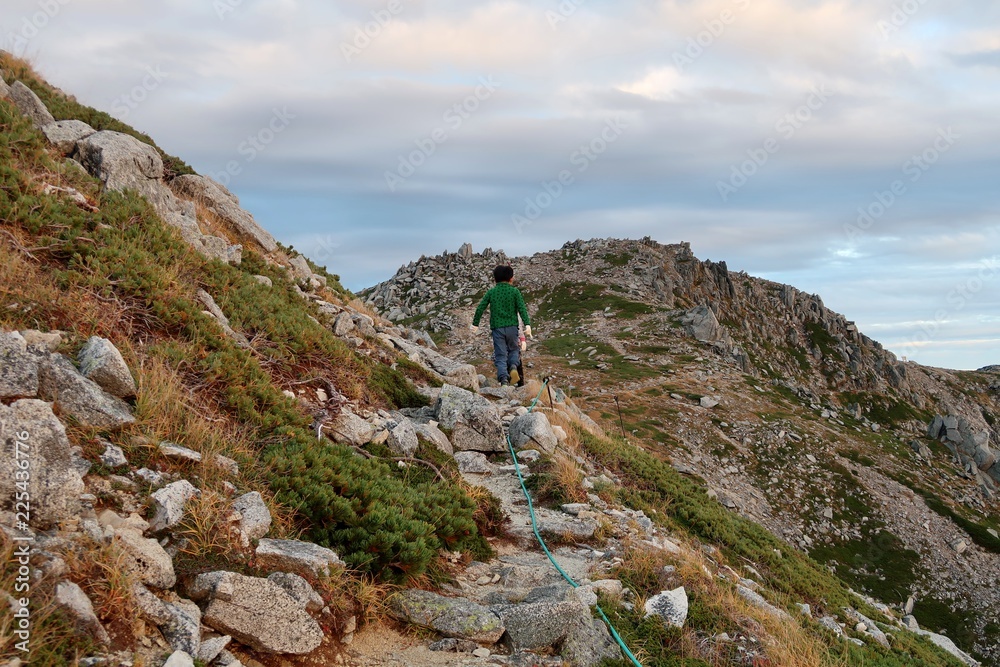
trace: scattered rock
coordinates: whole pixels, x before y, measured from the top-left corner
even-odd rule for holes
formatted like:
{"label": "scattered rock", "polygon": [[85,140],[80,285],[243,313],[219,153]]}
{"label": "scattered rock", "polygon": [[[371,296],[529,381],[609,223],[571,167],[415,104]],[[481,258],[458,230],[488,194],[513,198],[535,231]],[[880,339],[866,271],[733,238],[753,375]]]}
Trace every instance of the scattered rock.
{"label": "scattered rock", "polygon": [[184,651],[174,651],[163,664],[162,667],[195,667],[193,657]]}
{"label": "scattered rock", "polygon": [[683,586],[671,591],[664,591],[648,599],[644,607],[646,618],[655,615],[661,617],[666,625],[673,627],[683,627],[687,617],[689,607],[687,594]]}
{"label": "scattered rock", "polygon": [[510,438],[515,449],[530,448],[536,448],[547,454],[553,453],[558,443],[557,437],[544,413],[535,411],[516,418],[511,422],[509,429]]}
{"label": "scattered rock", "polygon": [[155,513],[153,518],[150,522],[150,530],[157,532],[175,526],[181,521],[184,515],[184,507],[189,500],[198,494],[198,490],[187,480],[179,480],[158,490],[151,495],[155,505]]}
{"label": "scattered rock", "polygon": [[108,430],[116,430],[135,422],[130,406],[119,398],[106,393],[99,385],[81,375],[69,360],[58,354],[52,354],[42,362],[39,368],[39,397],[54,403],[55,410],[72,417],[85,426]]}
{"label": "scattered rock", "polygon": [[454,457],[461,473],[478,474],[487,474],[491,472],[491,467],[485,454],[480,452],[464,451],[455,452]]}
{"label": "scattered rock", "polygon": [[738,594],[752,605],[764,611],[773,617],[784,620],[790,620],[790,615],[783,610],[767,602],[760,594],[745,586],[739,585],[737,589]]}
{"label": "scattered rock", "polygon": [[292,572],[308,576],[316,577],[329,574],[332,569],[343,568],[344,564],[333,550],[308,542],[292,540],[260,539],[255,553],[258,567],[266,570]]}
{"label": "scattered rock", "polygon": [[197,659],[205,665],[212,663],[226,648],[231,643],[232,639],[229,635],[224,635],[206,639],[202,641],[198,652]]}
{"label": "scattered rock", "polygon": [[273,236],[257,223],[252,214],[242,208],[237,197],[222,184],[204,176],[191,174],[178,176],[170,182],[170,186],[176,194],[200,203],[228,227],[230,231],[237,234],[241,239],[246,238],[253,240],[266,252],[271,252],[277,249],[277,244]]}
{"label": "scattered rock", "polygon": [[272,516],[260,493],[255,491],[244,494],[233,501],[233,510],[240,515],[239,524],[241,532],[249,539],[258,539],[264,537],[269,530],[272,522]]}
{"label": "scattered rock", "polygon": [[158,450],[161,455],[171,459],[193,463],[200,463],[202,460],[202,454],[189,448],[165,441],[158,445]]}
{"label": "scattered rock", "polygon": [[345,409],[340,414],[334,422],[326,427],[325,431],[332,436],[335,442],[359,447],[370,442],[376,430],[370,423]]}
{"label": "scattered rock", "polygon": [[124,528],[115,531],[114,540],[122,550],[125,555],[124,565],[136,575],[141,583],[160,589],[171,589],[176,583],[176,577],[171,558],[155,539],[144,538],[139,531]]}
{"label": "scattered rock", "polygon": [[319,646],[324,635],[317,622],[282,587],[270,580],[226,572],[214,572],[197,576],[190,592],[197,599],[209,600],[202,616],[203,623],[253,649],[267,653],[286,654],[307,654]]}
{"label": "scattered rock", "polygon": [[20,81],[9,86],[8,96],[22,114],[30,119],[37,127],[42,128],[55,122],[55,119],[41,100],[30,88]]}
{"label": "scattered rock", "polygon": [[446,384],[442,388],[435,409],[435,415],[442,428],[451,431],[451,442],[456,451],[474,451],[489,452],[506,450],[506,443],[501,416],[496,407],[485,398],[462,388]]}
{"label": "scattered rock", "polygon": [[108,393],[119,398],[130,398],[136,395],[137,387],[133,377],[119,350],[108,339],[92,336],[78,354],[78,362],[81,374],[85,377],[95,382]]}
{"label": "scattered rock", "polygon": [[170,620],[160,626],[161,631],[172,649],[176,651],[182,651],[193,656],[198,656],[201,642],[201,611],[195,603],[189,600],[180,599],[165,605]]}
{"label": "scattered rock", "polygon": [[398,423],[389,430],[389,436],[386,444],[392,453],[401,457],[413,457],[419,446],[419,442],[417,437],[417,433],[411,421],[405,417],[399,419]]}
{"label": "scattered rock", "polygon": [[50,144],[64,156],[69,156],[75,151],[77,142],[94,134],[96,130],[86,123],[79,120],[61,120],[42,126],[41,130]]}
{"label": "scattered rock", "polygon": [[110,443],[105,443],[105,449],[100,458],[102,464],[109,468],[115,468],[128,465],[128,461],[121,447]]}
{"label": "scattered rock", "polygon": [[283,572],[275,572],[268,575],[267,579],[277,584],[299,603],[303,609],[309,612],[319,612],[325,605],[324,600],[305,579],[296,574]]}
{"label": "scattered rock", "polygon": [[408,589],[394,596],[390,603],[390,613],[399,620],[412,624],[430,628],[445,636],[473,641],[485,644],[493,644],[503,635],[505,628],[500,618],[488,608],[463,598],[448,598],[429,591]]}
{"label": "scattered rock", "polygon": [[110,638],[95,614],[91,600],[77,584],[69,581],[63,581],[56,586],[55,601],[56,605],[66,610],[80,629],[93,636],[100,643],[106,645],[110,644]]}
{"label": "scattered rock", "polygon": [[31,502],[32,526],[45,527],[76,516],[80,506],[79,499],[85,488],[80,475],[74,466],[71,448],[63,425],[46,402],[34,399],[21,399],[8,406],[0,404],[0,443],[3,449],[0,464],[0,495],[5,505],[11,505],[17,491],[16,480],[17,463],[30,454],[31,473],[28,486]]}

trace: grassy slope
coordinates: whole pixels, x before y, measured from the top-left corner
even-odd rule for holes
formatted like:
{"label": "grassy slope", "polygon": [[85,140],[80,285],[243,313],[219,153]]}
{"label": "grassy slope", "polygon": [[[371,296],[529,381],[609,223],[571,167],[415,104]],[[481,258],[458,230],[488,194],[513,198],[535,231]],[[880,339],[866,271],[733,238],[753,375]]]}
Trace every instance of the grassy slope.
{"label": "grassy slope", "polygon": [[[176,465],[158,458],[152,443],[168,438],[205,452],[217,452],[237,458],[241,466],[240,488],[257,488],[271,499],[288,535],[303,532],[306,537],[335,548],[353,567],[391,579],[422,576],[442,547],[485,555],[489,550],[472,517],[477,507],[453,480],[438,482],[407,475],[377,459],[360,458],[347,448],[319,443],[309,428],[310,416],[280,391],[295,381],[317,377],[328,379],[345,395],[364,404],[385,407],[417,405],[427,402],[400,372],[354,352],[313,319],[316,307],[296,295],[282,273],[250,251],[239,268],[207,260],[190,249],[174,230],[164,225],[144,200],[132,194],[102,192],[98,182],[49,154],[43,136],[6,101],[0,104],[0,329],[58,329],[68,332],[62,352],[72,355],[91,334],[108,337],[121,349],[140,384],[135,427],[109,438],[122,445],[133,464],[156,464],[168,468]],[[18,63],[5,58],[2,63],[6,80],[25,79],[61,117],[83,118],[99,127],[127,129],[102,114],[59,96]],[[193,295],[199,287],[212,293],[235,327],[254,341],[252,350],[239,349],[202,310]],[[203,561],[181,555],[177,566],[185,573],[219,564],[246,569],[245,553],[212,553],[200,551]],[[42,194],[44,184],[76,188],[96,206],[96,213],[85,210],[64,196]],[[221,496],[220,477],[205,469],[182,471],[211,495]],[[71,440],[94,455],[100,433],[70,425]],[[256,273],[271,276],[275,287],[266,289],[253,278]],[[188,527],[205,538],[203,526]]]}

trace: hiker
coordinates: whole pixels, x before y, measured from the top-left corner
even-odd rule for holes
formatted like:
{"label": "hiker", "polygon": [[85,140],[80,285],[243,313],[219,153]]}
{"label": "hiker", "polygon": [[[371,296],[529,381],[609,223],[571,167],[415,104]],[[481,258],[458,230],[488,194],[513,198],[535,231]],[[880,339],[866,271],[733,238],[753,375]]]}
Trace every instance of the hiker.
{"label": "hiker", "polygon": [[493,272],[495,286],[486,292],[476,309],[471,328],[472,332],[478,332],[480,321],[487,307],[490,307],[490,326],[494,348],[494,361],[497,371],[497,379],[502,386],[509,386],[512,371],[517,372],[519,376],[517,382],[521,383],[523,374],[519,372],[521,345],[519,338],[519,315],[524,324],[524,333],[527,338],[532,337],[529,315],[521,292],[512,284],[514,273],[513,268],[508,265],[496,266]]}

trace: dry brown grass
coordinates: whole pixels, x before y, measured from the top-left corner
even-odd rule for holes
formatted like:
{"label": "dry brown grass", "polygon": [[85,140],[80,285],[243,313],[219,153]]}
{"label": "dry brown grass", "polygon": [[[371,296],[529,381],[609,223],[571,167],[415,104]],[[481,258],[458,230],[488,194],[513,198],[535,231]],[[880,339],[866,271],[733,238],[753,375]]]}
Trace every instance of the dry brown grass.
{"label": "dry brown grass", "polygon": [[186,504],[183,520],[173,532],[182,546],[180,551],[193,560],[207,560],[222,557],[229,560],[237,559],[244,550],[240,542],[238,524],[230,520],[231,504],[228,497],[210,489],[203,489],[200,494]]}
{"label": "dry brown grass", "polygon": [[344,613],[356,613],[359,628],[368,624],[384,621],[388,618],[389,602],[392,595],[400,590],[399,586],[379,581],[368,574],[342,570],[336,570],[328,576],[321,578],[317,583],[317,590],[334,612],[334,616],[339,616]]}
{"label": "dry brown grass", "polygon": [[136,637],[140,636],[144,630],[132,591],[138,579],[128,566],[125,553],[115,544],[100,544],[90,543],[68,551],[63,556],[69,568],[70,578],[81,587],[92,601],[96,615],[116,644],[132,645]]}

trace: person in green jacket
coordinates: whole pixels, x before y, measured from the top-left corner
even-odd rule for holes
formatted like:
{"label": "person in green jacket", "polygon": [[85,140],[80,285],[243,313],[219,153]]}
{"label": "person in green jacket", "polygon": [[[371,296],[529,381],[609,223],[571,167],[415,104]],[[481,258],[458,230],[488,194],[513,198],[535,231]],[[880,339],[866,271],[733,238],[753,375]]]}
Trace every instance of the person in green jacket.
{"label": "person in green jacket", "polygon": [[473,318],[472,327],[473,332],[478,332],[480,320],[488,306],[490,310],[490,326],[494,348],[494,361],[497,371],[497,378],[502,386],[510,385],[511,371],[517,368],[520,362],[519,315],[524,324],[524,330],[527,337],[532,337],[529,315],[522,294],[512,283],[514,275],[513,267],[508,266],[498,266],[492,271],[496,285],[487,292],[478,305]]}

